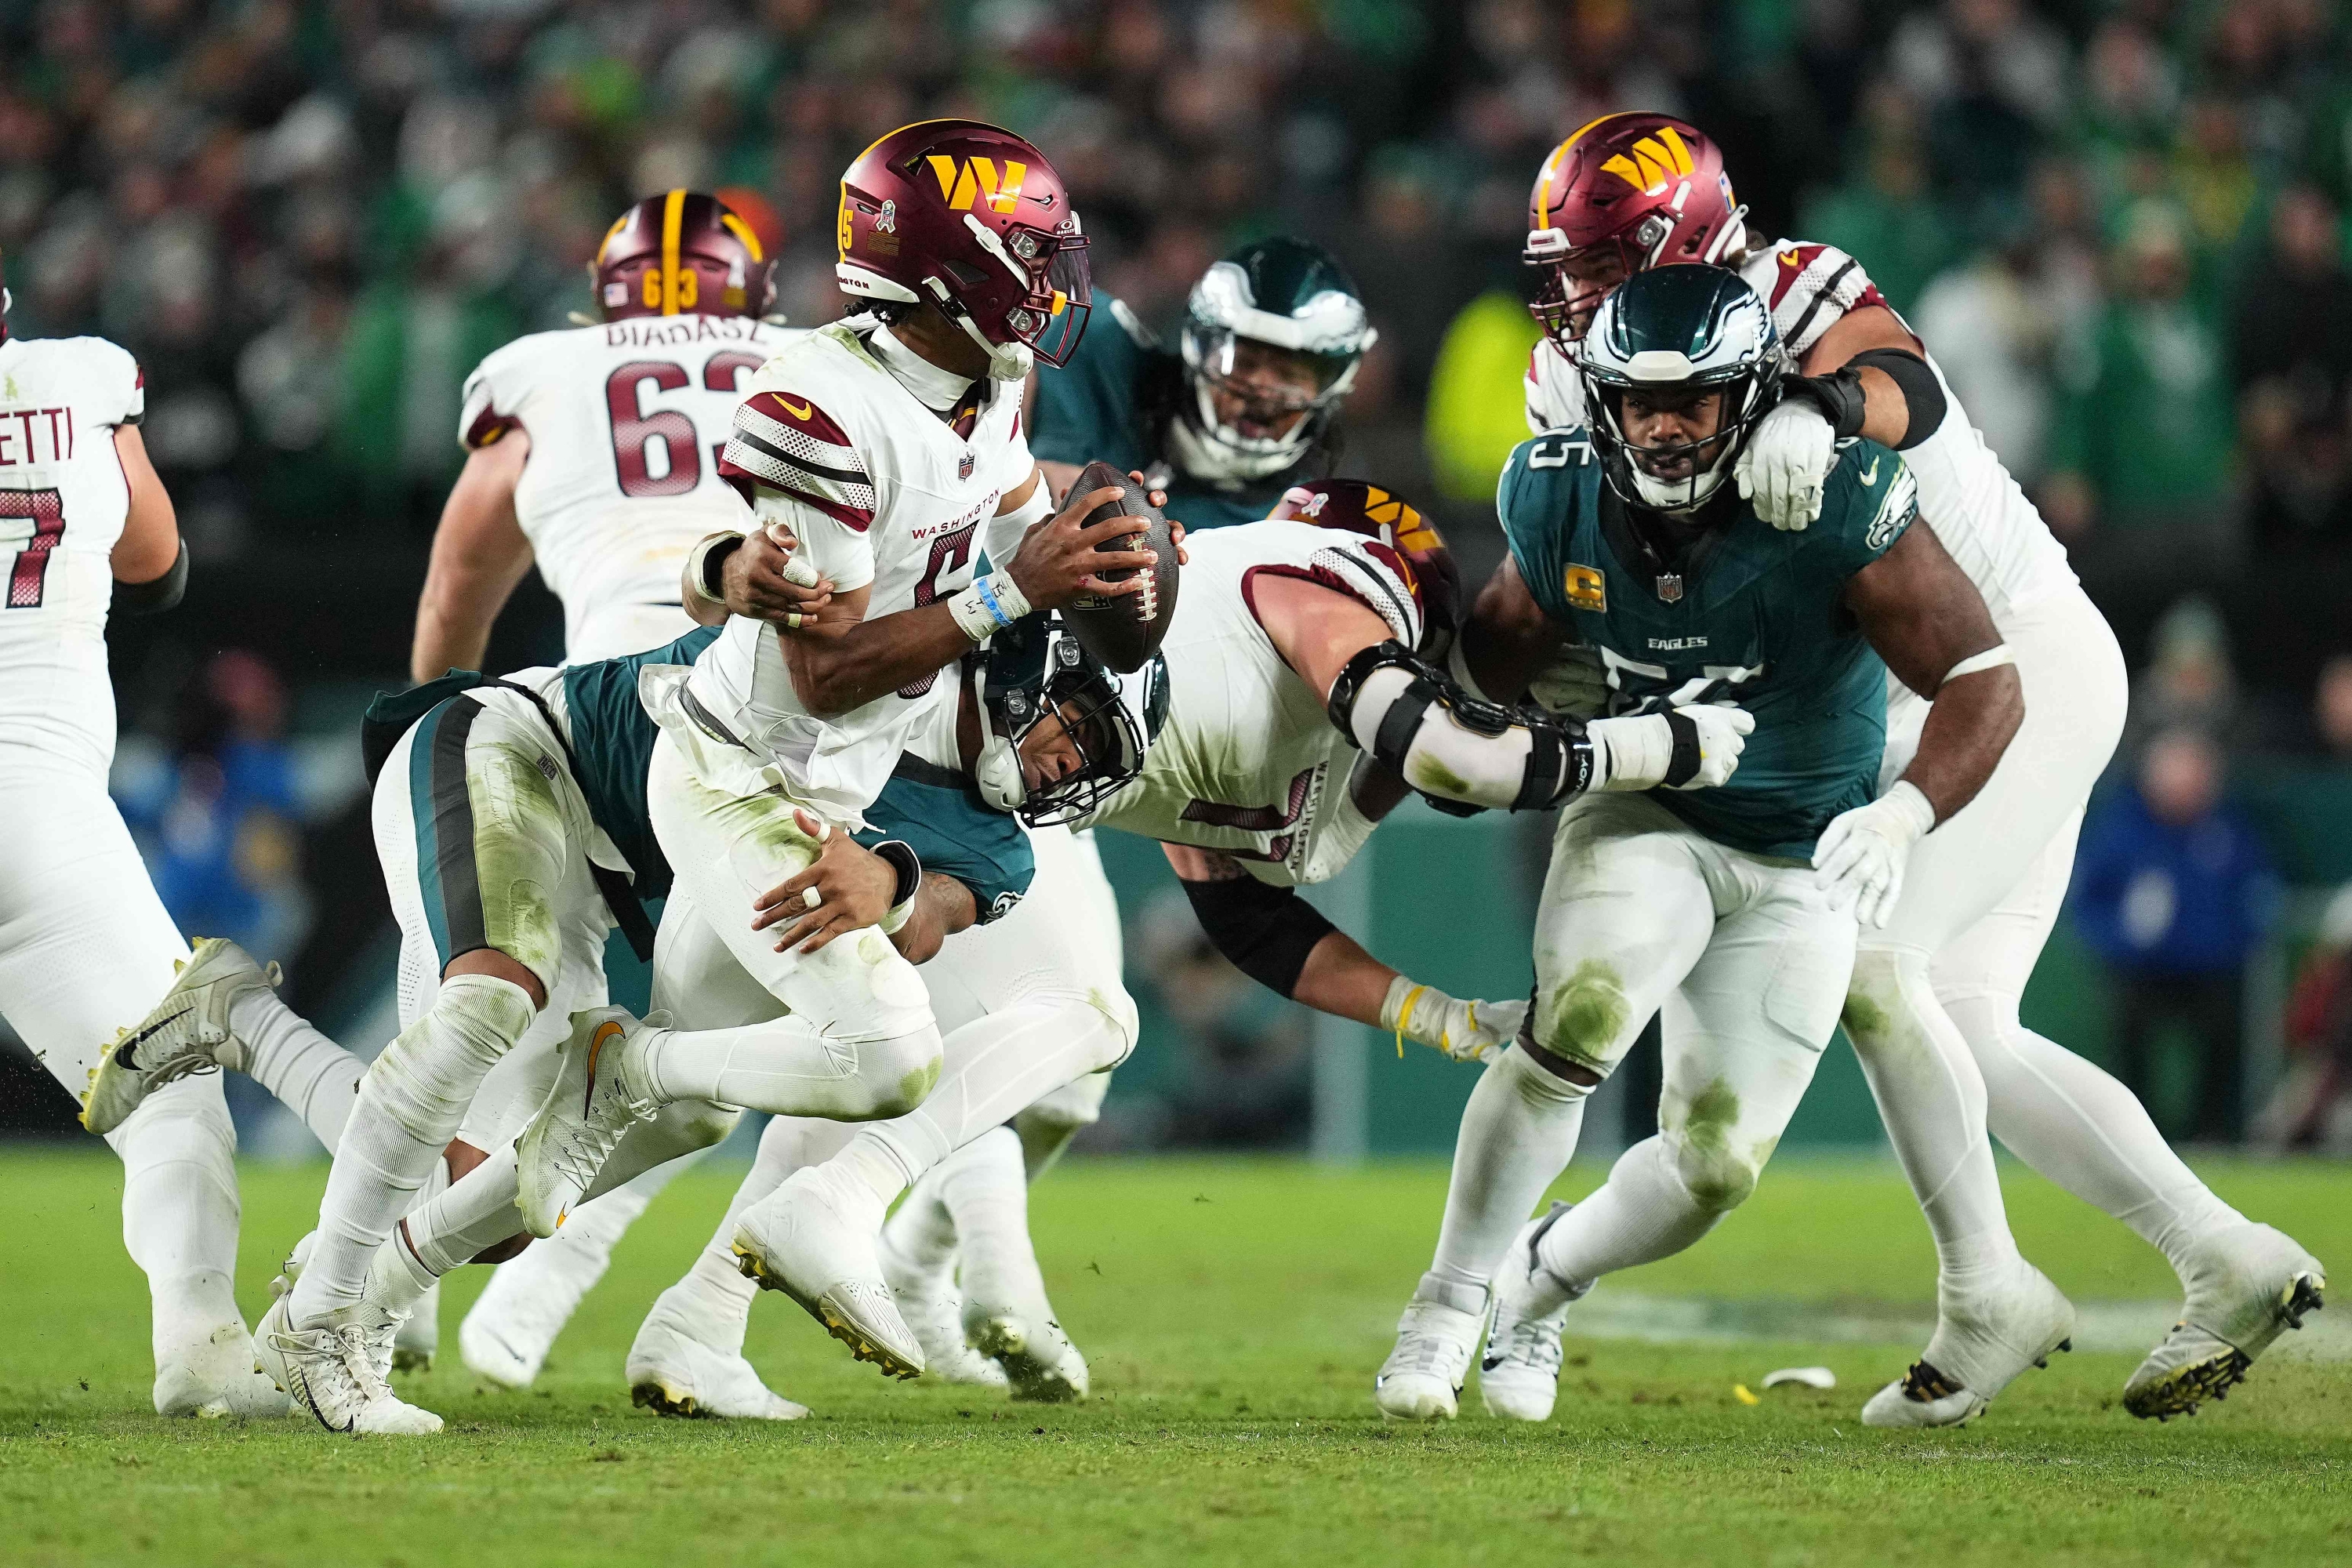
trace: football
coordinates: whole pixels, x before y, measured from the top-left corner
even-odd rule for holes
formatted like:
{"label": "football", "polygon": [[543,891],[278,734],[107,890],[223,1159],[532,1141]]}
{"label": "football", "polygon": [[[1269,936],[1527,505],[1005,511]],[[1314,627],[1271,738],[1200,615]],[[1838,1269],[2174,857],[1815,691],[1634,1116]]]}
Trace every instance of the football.
{"label": "football", "polygon": [[[1069,494],[1077,497],[1102,487],[1122,487],[1126,494],[1092,512],[1086,521],[1090,525],[1113,517],[1134,516],[1148,520],[1148,531],[1100,547],[1116,552],[1130,548],[1129,539],[1139,538],[1158,559],[1142,591],[1115,597],[1082,596],[1066,606],[1063,613],[1077,640],[1092,654],[1122,674],[1139,669],[1157,652],[1171,622],[1178,593],[1179,562],[1170,521],[1149,502],[1145,489],[1108,463],[1090,462],[1077,477]],[[1101,574],[1106,581],[1124,581],[1139,568],[1121,568]]]}

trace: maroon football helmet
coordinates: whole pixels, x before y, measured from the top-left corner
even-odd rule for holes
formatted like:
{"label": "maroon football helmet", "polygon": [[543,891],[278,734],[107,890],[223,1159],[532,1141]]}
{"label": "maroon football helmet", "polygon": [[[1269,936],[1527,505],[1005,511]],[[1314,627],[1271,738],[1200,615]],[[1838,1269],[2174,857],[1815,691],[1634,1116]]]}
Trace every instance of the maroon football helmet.
{"label": "maroon football helmet", "polygon": [[1745,247],[1744,208],[1737,204],[1719,151],[1707,137],[1685,122],[1655,113],[1621,112],[1591,121],[1554,149],[1544,162],[1531,192],[1524,261],[1544,274],[1532,310],[1549,336],[1565,351],[1580,338],[1601,300],[1624,277],[1651,267],[1685,262],[1732,265]]}
{"label": "maroon football helmet", "polygon": [[1396,553],[1406,583],[1420,600],[1423,630],[1417,651],[1430,658],[1442,657],[1450,647],[1459,626],[1461,578],[1449,547],[1433,523],[1400,496],[1363,480],[1328,478],[1289,487],[1269,513],[1268,520],[1296,520],[1343,530],[1370,538]]}
{"label": "maroon football helmet", "polygon": [[608,321],[635,317],[691,313],[761,318],[769,313],[774,300],[773,268],[751,227],[718,198],[703,193],[677,189],[635,203],[610,227],[589,268],[601,319]]}
{"label": "maroon football helmet", "polygon": [[994,374],[1008,380],[1025,374],[1031,358],[1058,366],[1067,361],[1083,333],[1091,301],[1087,243],[1063,181],[1037,148],[1009,132],[970,120],[938,120],[901,127],[866,148],[844,173],[837,224],[837,279],[852,297],[906,305],[928,299],[989,352]]}

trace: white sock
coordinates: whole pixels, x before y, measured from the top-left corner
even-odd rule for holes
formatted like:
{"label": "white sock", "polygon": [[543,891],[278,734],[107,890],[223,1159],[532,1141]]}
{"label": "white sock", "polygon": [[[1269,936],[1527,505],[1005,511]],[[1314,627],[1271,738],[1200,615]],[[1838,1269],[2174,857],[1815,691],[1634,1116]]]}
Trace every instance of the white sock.
{"label": "white sock", "polygon": [[229,1009],[228,1023],[242,1047],[244,1071],[299,1116],[331,1155],[335,1153],[367,1065],[324,1035],[266,987],[257,987],[239,994]]}
{"label": "white sock", "polygon": [[942,1047],[939,1031],[927,1021],[903,1037],[861,1040],[826,1032],[796,1014],[766,1022],[731,1028],[657,1031],[644,1040],[642,1059],[646,1085],[658,1102],[696,1100],[782,1114],[862,1119],[873,1116],[878,1106],[919,1103],[939,1069]]}
{"label": "white sock", "polygon": [[1463,1112],[1441,1233],[1432,1266],[1416,1292],[1417,1300],[1437,1300],[1466,1311],[1482,1309],[1488,1281],[1517,1229],[1573,1155],[1591,1086],[1574,1083],[1544,1068],[1516,1043],[1487,1064]]}
{"label": "white sock", "polygon": [[444,981],[431,1008],[386,1047],[363,1080],[352,1117],[344,1129],[321,1205],[318,1244],[296,1287],[289,1316],[296,1326],[314,1326],[335,1311],[361,1305],[372,1260],[396,1221],[412,1208],[433,1167],[459,1127],[468,1102],[491,1067],[528,1030],[535,1012],[528,993],[510,981],[467,973]]}
{"label": "white sock", "polygon": [[1127,1038],[1108,1015],[1082,1000],[1037,999],[973,1020],[949,1033],[943,1043],[944,1073],[928,1099],[912,1113],[864,1128],[845,1151],[874,1184],[882,1173],[875,1162],[887,1160],[899,1176],[884,1201],[887,1202],[954,1150],[1003,1123],[1051,1089],[1115,1063],[1126,1049]]}
{"label": "white sock", "polygon": [[1536,1277],[1538,1316],[1580,1292],[1603,1274],[1675,1254],[1699,1239],[1722,1217],[1722,1212],[1699,1205],[1678,1173],[1675,1153],[1663,1136],[1654,1136],[1634,1145],[1619,1157],[1603,1186],[1549,1227],[1538,1251],[1545,1270]]}
{"label": "white sock", "polygon": [[122,1226],[126,1250],[150,1281],[155,1352],[160,1361],[188,1352],[190,1335],[199,1341],[225,1323],[242,1321],[233,1293],[241,1208],[234,1164],[236,1139],[216,1074],[183,1079],[151,1094],[107,1139],[123,1163]]}
{"label": "white sock", "polygon": [[2178,1273],[2187,1274],[2196,1244],[2216,1228],[2243,1222],[2243,1216],[2211,1192],[2172,1152],[2132,1091],[2099,1068],[2018,1024],[2014,998],[1979,996],[1946,1000],[1946,1009],[1969,1043],[1988,1086],[1990,1129],[2012,1152],[2053,1184],[2120,1220],[2165,1254]]}
{"label": "white sock", "polygon": [[523,1229],[515,1204],[519,1192],[517,1147],[510,1142],[489,1153],[483,1162],[437,1196],[413,1208],[392,1231],[380,1251],[403,1250],[436,1279],[520,1233]]}
{"label": "white sock", "polygon": [[1051,1317],[1044,1282],[1028,1230],[1026,1201],[1027,1184],[1021,1140],[1010,1127],[998,1127],[966,1144],[936,1169],[942,1202],[951,1219],[961,1262],[961,1281],[966,1300],[988,1309],[1004,1309]]}
{"label": "white sock", "polygon": [[1984,1270],[2000,1268],[2016,1257],[1985,1126],[1986,1089],[1966,1041],[1932,993],[1927,955],[1909,949],[1864,948],[1857,956],[1843,1020],[1890,1139],[1934,1237],[1946,1286],[1962,1290]]}
{"label": "white sock", "polygon": [[954,1259],[958,1240],[955,1222],[942,1196],[942,1180],[964,1152],[960,1151],[927,1173],[913,1184],[885,1225],[884,1242],[905,1261],[923,1269],[935,1271],[949,1267]]}
{"label": "white sock", "polygon": [[824,1138],[828,1149],[838,1140],[830,1123],[778,1117],[771,1120],[763,1133],[752,1164],[711,1237],[680,1280],[663,1292],[654,1310],[678,1319],[683,1329],[702,1344],[733,1356],[740,1354],[750,1310],[758,1290],[757,1283],[743,1274],[731,1248],[736,1225],[744,1210],[771,1194],[784,1178],[808,1163],[808,1139]]}

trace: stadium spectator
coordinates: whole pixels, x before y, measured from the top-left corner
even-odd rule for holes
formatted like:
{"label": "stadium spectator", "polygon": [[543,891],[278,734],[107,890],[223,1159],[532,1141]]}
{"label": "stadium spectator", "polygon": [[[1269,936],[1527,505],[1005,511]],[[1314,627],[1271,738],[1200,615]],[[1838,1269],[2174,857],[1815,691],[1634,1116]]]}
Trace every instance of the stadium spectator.
{"label": "stadium spectator", "polygon": [[2337,890],[2322,916],[2317,937],[2298,974],[2287,1005],[2284,1032],[2289,1053],[2288,1071],[2260,1118],[2263,1142],[2284,1151],[2320,1151],[2340,1153],[2352,1148],[2352,885]]}
{"label": "stadium spectator", "polygon": [[2134,788],[2116,793],[2086,823],[2074,870],[2074,914],[2084,937],[2106,963],[2114,984],[2117,1072],[2155,1114],[2169,1097],[2159,1093],[2155,1066],[2158,1035],[2169,1023],[2182,1026],[2194,1044],[2193,1113],[2174,1119],[2173,1135],[2220,1142],[2237,1142],[2243,1134],[2242,1007],[2245,961],[2267,931],[2275,900],[2268,856],[2244,816],[2223,801],[2221,753],[2201,732],[2184,729],[2163,732],[2147,747]]}
{"label": "stadium spectator", "polygon": [[2221,342],[2189,300],[2192,262],[2188,227],[2176,207],[2151,197],[2132,206],[2113,264],[2118,295],[2094,327],[2061,350],[2061,394],[2050,443],[2051,480],[2044,488],[2044,515],[2074,552],[2085,584],[2113,622],[2128,658],[2141,653],[2155,614],[2180,594],[2228,580],[2240,550],[2233,493],[2233,431]]}

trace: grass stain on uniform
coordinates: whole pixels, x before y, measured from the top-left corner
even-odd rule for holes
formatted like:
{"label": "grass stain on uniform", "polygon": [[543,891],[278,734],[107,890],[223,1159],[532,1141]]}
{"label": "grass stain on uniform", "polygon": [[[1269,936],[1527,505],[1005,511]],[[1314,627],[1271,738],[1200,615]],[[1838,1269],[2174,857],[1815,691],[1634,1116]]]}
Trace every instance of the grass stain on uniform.
{"label": "grass stain on uniform", "polygon": [[1882,1040],[1891,1029],[1892,1021],[1885,1008],[1876,1000],[1859,991],[1848,995],[1840,1018],[1850,1037],[1859,1039]]}
{"label": "grass stain on uniform", "polygon": [[1717,1214],[1737,1206],[1753,1191],[1757,1170],[1777,1144],[1777,1135],[1759,1145],[1757,1151],[1744,1156],[1733,1150],[1731,1135],[1738,1121],[1742,1107],[1740,1097],[1726,1079],[1717,1078],[1691,1100],[1681,1120],[1677,1165],[1690,1194],[1702,1207]]}
{"label": "grass stain on uniform", "polygon": [[1622,1035],[1632,1014],[1620,971],[1605,959],[1589,959],[1580,963],[1570,977],[1547,997],[1546,1033],[1538,1042],[1549,1049],[1594,1065],[1605,1060],[1612,1044]]}
{"label": "grass stain on uniform", "polygon": [[1470,787],[1466,781],[1436,758],[1424,755],[1412,760],[1409,781],[1417,788],[1454,797],[1467,797]]}
{"label": "grass stain on uniform", "polygon": [[468,756],[468,790],[476,817],[473,848],[488,944],[538,974],[552,974],[560,964],[562,940],[551,889],[562,885],[574,835],[551,780],[541,772],[536,757],[503,747],[490,747]]}

